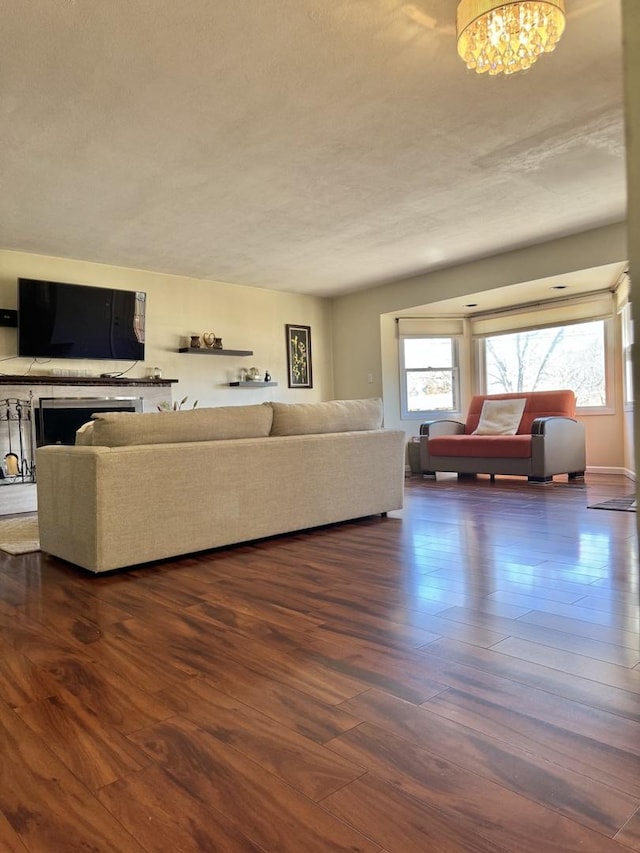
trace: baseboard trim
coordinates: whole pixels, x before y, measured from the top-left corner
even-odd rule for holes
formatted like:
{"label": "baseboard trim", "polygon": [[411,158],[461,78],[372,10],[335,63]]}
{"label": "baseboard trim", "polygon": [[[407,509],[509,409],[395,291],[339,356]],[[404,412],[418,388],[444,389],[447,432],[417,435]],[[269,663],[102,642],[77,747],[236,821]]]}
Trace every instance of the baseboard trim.
{"label": "baseboard trim", "polygon": [[629,469],[622,467],[596,466],[588,466],[586,470],[587,473],[598,474],[607,474],[624,476],[635,482],[636,480],[636,474]]}

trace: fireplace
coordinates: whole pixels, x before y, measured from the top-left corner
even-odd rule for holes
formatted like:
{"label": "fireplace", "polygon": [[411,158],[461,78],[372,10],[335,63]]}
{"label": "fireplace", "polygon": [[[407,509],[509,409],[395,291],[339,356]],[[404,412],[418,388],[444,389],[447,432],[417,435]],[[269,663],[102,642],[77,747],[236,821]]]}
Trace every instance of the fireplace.
{"label": "fireplace", "polygon": [[143,412],[143,397],[111,397],[87,398],[39,397],[35,411],[36,442],[37,446],[53,444],[70,445],[75,444],[75,434],[78,428],[90,420],[93,413],[102,412]]}

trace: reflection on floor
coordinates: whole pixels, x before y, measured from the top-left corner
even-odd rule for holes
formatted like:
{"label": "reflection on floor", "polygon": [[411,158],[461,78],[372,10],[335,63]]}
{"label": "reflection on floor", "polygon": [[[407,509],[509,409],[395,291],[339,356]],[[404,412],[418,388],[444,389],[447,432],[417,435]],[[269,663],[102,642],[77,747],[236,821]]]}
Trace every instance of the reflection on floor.
{"label": "reflection on floor", "polygon": [[609,853],[640,850],[640,648],[636,514],[587,510],[591,503],[628,494],[632,484],[620,477],[588,476],[586,484],[528,485],[522,478],[406,480],[406,507],[400,512],[175,559],[96,577],[42,553],[0,557],[0,737],[4,785],[0,785],[0,849],[35,851],[94,850],[104,853],[175,851],[358,853],[533,853],[569,851]]}

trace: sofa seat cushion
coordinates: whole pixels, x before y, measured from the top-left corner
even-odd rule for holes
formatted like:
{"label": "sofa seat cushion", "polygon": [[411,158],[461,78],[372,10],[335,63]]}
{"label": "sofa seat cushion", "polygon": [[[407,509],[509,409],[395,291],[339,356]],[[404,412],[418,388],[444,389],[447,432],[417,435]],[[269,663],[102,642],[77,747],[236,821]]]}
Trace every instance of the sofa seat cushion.
{"label": "sofa seat cushion", "polygon": [[342,400],[308,403],[288,403],[272,402],[273,420],[271,435],[280,436],[332,433],[381,429],[383,418],[382,400],[378,398],[356,400]]}
{"label": "sofa seat cushion", "polygon": [[139,445],[265,437],[269,435],[272,423],[273,413],[270,405],[254,405],[205,408],[181,411],[142,413],[118,412],[93,414],[93,428],[87,431],[93,434],[88,437],[83,427],[81,442],[95,446],[112,447]]}
{"label": "sofa seat cushion", "polygon": [[504,436],[500,435],[456,435],[429,438],[429,454],[433,457],[467,457],[490,458],[530,458],[532,441],[531,435]]}

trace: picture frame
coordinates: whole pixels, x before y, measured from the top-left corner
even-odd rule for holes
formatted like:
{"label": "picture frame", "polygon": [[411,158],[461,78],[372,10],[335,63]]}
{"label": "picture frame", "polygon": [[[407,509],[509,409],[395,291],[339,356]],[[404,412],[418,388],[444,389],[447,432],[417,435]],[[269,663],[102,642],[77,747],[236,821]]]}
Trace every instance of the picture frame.
{"label": "picture frame", "polygon": [[311,327],[304,325],[286,324],[287,363],[288,381],[288,388],[313,388],[311,342]]}

